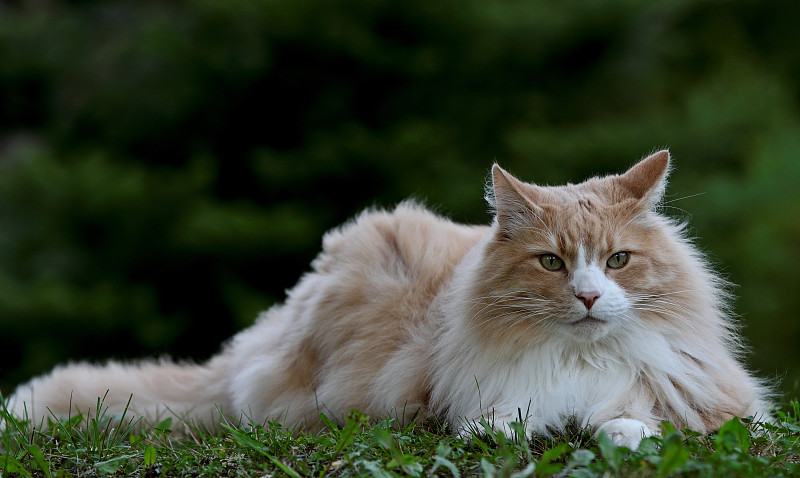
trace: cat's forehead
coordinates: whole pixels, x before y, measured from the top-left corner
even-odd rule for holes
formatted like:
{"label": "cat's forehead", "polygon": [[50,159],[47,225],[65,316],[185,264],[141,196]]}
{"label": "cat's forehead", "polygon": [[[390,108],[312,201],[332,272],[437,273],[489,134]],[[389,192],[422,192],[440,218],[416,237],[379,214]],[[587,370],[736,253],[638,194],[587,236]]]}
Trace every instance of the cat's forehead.
{"label": "cat's forehead", "polygon": [[545,209],[552,215],[564,215],[568,217],[581,216],[585,221],[595,217],[607,217],[608,213],[614,213],[619,209],[631,206],[631,201],[625,201],[617,192],[615,185],[607,180],[594,178],[578,184],[568,184],[556,186],[543,186],[529,185],[526,196],[535,206]]}
{"label": "cat's forehead", "polygon": [[567,183],[563,185],[543,186],[532,184],[527,184],[529,197],[533,202],[542,204],[551,203],[561,204],[566,202],[595,201],[609,205],[620,201],[619,186],[613,177],[599,177],[591,178],[577,184]]}
{"label": "cat's forehead", "polygon": [[597,255],[614,248],[626,238],[625,229],[634,213],[630,203],[615,196],[613,190],[599,180],[585,183],[546,187],[539,187],[535,198],[544,235],[539,233],[536,242],[544,241],[564,255],[575,258],[582,254],[589,256]]}

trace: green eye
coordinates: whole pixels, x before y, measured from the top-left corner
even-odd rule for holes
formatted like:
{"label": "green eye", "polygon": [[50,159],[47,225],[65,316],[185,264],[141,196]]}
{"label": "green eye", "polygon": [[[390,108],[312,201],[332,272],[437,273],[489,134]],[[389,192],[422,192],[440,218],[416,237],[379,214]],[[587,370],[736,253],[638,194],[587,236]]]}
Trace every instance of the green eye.
{"label": "green eye", "polygon": [[548,270],[552,271],[556,271],[560,270],[565,266],[562,260],[557,256],[553,254],[544,254],[540,256],[540,261],[543,267]]}
{"label": "green eye", "polygon": [[613,269],[617,269],[621,268],[627,264],[629,257],[629,253],[625,252],[617,252],[610,257],[607,262],[607,266]]}

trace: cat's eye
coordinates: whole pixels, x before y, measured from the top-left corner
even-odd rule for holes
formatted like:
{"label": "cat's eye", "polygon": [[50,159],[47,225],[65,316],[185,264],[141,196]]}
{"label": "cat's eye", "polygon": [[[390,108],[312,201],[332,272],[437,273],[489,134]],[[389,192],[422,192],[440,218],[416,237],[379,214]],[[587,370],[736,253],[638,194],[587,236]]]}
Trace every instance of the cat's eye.
{"label": "cat's eye", "polygon": [[626,252],[617,252],[610,257],[607,261],[607,265],[609,268],[616,269],[622,268],[628,261],[630,255]]}
{"label": "cat's eye", "polygon": [[543,267],[548,270],[552,271],[556,271],[561,270],[564,266],[563,260],[557,256],[553,254],[542,254],[540,257],[540,261]]}

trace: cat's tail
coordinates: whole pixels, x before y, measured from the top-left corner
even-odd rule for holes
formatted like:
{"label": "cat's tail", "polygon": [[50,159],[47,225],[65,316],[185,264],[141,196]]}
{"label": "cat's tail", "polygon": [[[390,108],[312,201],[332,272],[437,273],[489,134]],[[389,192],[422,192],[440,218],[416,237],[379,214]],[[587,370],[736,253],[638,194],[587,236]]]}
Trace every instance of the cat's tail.
{"label": "cat's tail", "polygon": [[98,410],[98,401],[102,402],[99,412],[109,416],[120,416],[125,411],[128,417],[140,417],[147,423],[154,423],[168,417],[175,417],[190,424],[214,428],[220,421],[221,415],[228,407],[228,388],[223,360],[219,357],[204,365],[176,363],[165,359],[127,364],[112,361],[102,365],[76,363],[57,367],[50,373],[36,378],[23,385],[19,386],[8,402],[8,410],[18,418],[27,419],[35,426],[46,423],[48,418],[75,416],[79,413],[93,417]]}

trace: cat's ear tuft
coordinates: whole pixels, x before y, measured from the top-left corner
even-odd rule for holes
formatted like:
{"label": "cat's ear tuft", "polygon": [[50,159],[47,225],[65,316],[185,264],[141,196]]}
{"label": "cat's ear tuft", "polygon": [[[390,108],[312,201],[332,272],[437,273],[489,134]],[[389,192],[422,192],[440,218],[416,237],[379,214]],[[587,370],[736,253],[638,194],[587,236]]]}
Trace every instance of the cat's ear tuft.
{"label": "cat's ear tuft", "polygon": [[619,177],[619,182],[634,199],[644,202],[647,207],[653,207],[660,202],[666,188],[667,177],[669,173],[670,165],[670,153],[666,150],[662,150],[647,157],[639,162]]}
{"label": "cat's ear tuft", "polygon": [[530,225],[532,219],[538,216],[535,212],[536,207],[525,195],[522,191],[525,185],[495,163],[492,169],[492,181],[491,186],[487,185],[486,192],[486,200],[493,209],[502,234],[506,236],[512,235],[517,229]]}

